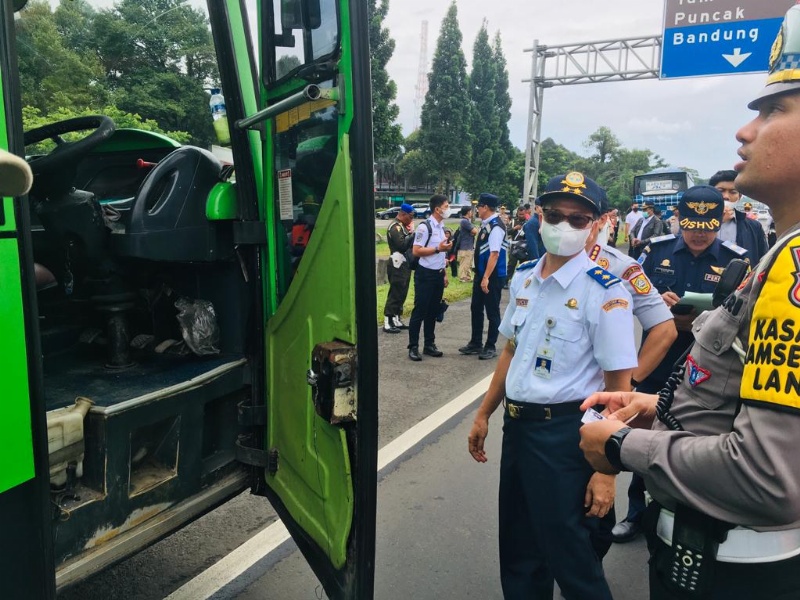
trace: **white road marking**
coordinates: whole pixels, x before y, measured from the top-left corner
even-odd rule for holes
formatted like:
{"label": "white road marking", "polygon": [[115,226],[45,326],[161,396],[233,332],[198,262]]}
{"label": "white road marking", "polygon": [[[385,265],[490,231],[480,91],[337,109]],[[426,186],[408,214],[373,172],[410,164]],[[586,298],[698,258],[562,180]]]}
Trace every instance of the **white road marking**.
{"label": "white road marking", "polygon": [[[229,554],[166,597],[165,600],[194,600],[207,599],[248,570],[256,563],[289,539],[290,535],[282,522],[278,520],[243,544]],[[492,376],[490,375],[408,430],[378,451],[378,468],[379,472],[417,445],[425,438],[471,404],[488,389]]]}

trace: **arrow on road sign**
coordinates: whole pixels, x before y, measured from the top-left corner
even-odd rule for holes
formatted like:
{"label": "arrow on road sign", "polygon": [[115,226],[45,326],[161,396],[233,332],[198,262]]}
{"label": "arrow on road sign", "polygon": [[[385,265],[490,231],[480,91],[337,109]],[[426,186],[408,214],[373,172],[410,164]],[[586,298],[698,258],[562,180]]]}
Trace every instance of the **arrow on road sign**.
{"label": "arrow on road sign", "polygon": [[741,53],[741,48],[735,48],[733,54],[723,54],[722,56],[735,68],[739,67],[752,53]]}

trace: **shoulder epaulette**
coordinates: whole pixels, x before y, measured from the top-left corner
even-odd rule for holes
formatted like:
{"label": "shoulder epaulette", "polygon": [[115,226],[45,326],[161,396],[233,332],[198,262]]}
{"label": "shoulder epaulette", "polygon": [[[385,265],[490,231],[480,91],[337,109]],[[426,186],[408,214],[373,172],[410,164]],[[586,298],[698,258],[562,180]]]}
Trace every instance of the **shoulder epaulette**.
{"label": "shoulder epaulette", "polygon": [[524,271],[534,267],[538,262],[539,259],[535,259],[518,264],[515,271]]}
{"label": "shoulder epaulette", "polygon": [[721,244],[740,256],[746,255],[747,250],[730,241],[725,241]]}
{"label": "shoulder epaulette", "polygon": [[621,283],[620,279],[611,273],[600,267],[594,267],[585,272],[594,280],[607,289],[616,284]]}
{"label": "shoulder epaulette", "polygon": [[650,239],[650,245],[651,245],[669,240],[674,240],[677,236],[671,233],[664,235],[655,237]]}

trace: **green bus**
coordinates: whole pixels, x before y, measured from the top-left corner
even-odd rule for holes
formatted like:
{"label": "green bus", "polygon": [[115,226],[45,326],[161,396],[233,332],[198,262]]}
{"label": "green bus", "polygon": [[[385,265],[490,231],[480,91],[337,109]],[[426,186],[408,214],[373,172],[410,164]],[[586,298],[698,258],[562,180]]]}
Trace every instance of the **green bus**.
{"label": "green bus", "polygon": [[[26,196],[2,199],[0,207],[0,275],[5,392],[0,408],[0,526],[3,555],[0,570],[4,598],[43,599],[141,550],[248,488],[274,506],[331,598],[370,598],[373,594],[377,447],[377,357],[372,138],[367,3],[362,0],[207,0],[35,0],[3,0],[0,12],[0,147],[27,159],[35,179]],[[66,35],[62,11],[69,6],[114,33],[122,11],[143,11],[151,24],[188,8],[203,15],[220,78],[207,84],[223,92],[230,147],[184,143],[151,127],[123,127],[90,103],[68,119],[55,110],[35,127],[22,126],[32,96],[57,105],[60,91],[41,76],[71,69],[77,82],[81,76],[74,64],[59,64],[67,41],[31,47],[49,14],[56,14],[54,36]],[[129,46],[119,43],[110,59],[116,86],[124,87]],[[90,35],[77,40],[86,56],[96,52]],[[185,91],[178,89],[162,102],[180,103]],[[174,69],[190,71],[192,62],[183,58]],[[96,82],[86,80],[87,99]]]}

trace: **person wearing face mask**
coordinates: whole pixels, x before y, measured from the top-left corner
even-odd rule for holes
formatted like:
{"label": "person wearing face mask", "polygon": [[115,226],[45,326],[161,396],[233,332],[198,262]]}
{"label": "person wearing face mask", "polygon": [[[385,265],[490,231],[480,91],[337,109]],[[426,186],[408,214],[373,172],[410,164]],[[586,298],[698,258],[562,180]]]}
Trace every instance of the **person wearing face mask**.
{"label": "person wearing face mask", "polygon": [[594,473],[577,448],[581,399],[598,390],[629,390],[632,369],[637,366],[631,297],[618,278],[591,261],[584,248],[599,214],[604,191],[593,181],[576,171],[551,179],[537,202],[543,207],[541,232],[546,251],[544,258],[519,265],[511,281],[509,302],[499,330],[509,340],[500,356],[491,384],[475,417],[468,439],[468,451],[479,464],[488,461],[484,448],[489,418],[501,404],[505,404],[502,451],[500,462],[499,523],[501,584],[506,598],[551,598],[556,580],[566,598],[589,600],[612,598],[590,536],[601,528],[601,518],[613,525],[614,480]]}
{"label": "person wearing face mask", "polygon": [[[507,252],[508,242],[506,238],[506,228],[496,211],[499,204],[498,196],[483,192],[479,197],[476,208],[478,215],[482,222],[475,244],[474,258],[475,270],[471,302],[471,339],[466,345],[458,349],[462,355],[477,355],[482,361],[496,357],[496,345],[500,320],[500,300],[506,277]],[[488,321],[488,329],[486,343],[482,345],[484,317],[484,310]]]}
{"label": "person wearing face mask", "polygon": [[420,329],[424,327],[424,344],[422,354],[433,357],[441,357],[444,353],[435,345],[435,327],[440,310],[444,289],[449,283],[446,270],[446,255],[453,245],[446,240],[443,223],[449,208],[449,202],[445,196],[436,194],[430,198],[431,216],[417,227],[412,248],[413,256],[420,258],[414,273],[415,296],[413,309],[408,326],[409,339],[408,348],[409,359],[417,362],[422,360],[419,350]]}
{"label": "person wearing face mask", "polygon": [[632,228],[630,232],[630,243],[629,254],[633,259],[638,259],[644,249],[652,238],[660,236],[664,234],[664,230],[663,223],[660,218],[655,216],[655,208],[653,202],[648,202],[644,204],[644,216]]}
{"label": "person wearing face mask", "polygon": [[719,238],[723,241],[731,242],[747,250],[747,258],[752,266],[756,265],[769,248],[764,231],[759,222],[748,218],[745,212],[737,210],[736,206],[742,197],[734,183],[736,172],[732,170],[720,170],[709,179],[709,184],[717,189],[722,195],[725,202],[722,223],[719,233]]}

